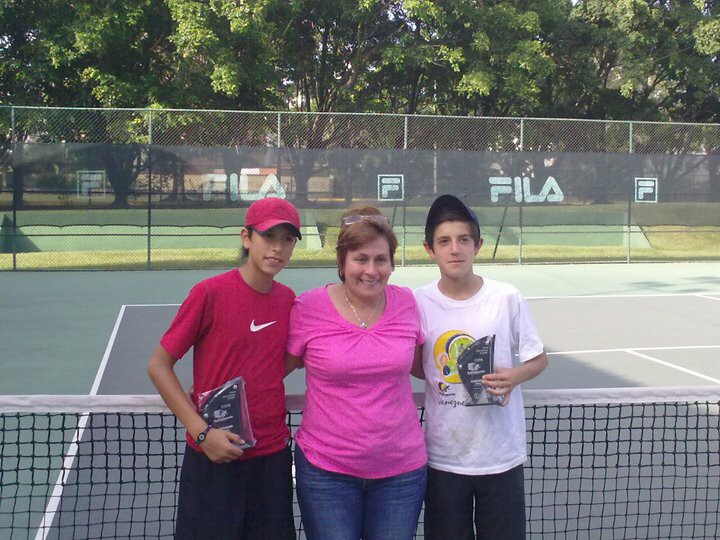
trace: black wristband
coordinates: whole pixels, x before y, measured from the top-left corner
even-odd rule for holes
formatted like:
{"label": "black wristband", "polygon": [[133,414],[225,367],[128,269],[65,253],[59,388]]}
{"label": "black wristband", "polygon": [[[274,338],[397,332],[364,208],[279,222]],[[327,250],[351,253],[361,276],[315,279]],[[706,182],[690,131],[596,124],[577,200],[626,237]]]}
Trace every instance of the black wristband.
{"label": "black wristband", "polygon": [[208,432],[212,429],[212,425],[207,425],[205,429],[199,434],[195,440],[195,443],[199,446],[206,438]]}

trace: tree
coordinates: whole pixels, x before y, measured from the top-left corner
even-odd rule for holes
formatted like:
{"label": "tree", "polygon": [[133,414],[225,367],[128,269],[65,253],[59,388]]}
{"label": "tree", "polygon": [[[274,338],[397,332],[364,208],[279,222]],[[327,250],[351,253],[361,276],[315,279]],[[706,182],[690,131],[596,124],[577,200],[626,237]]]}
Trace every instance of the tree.
{"label": "tree", "polygon": [[712,30],[717,29],[720,22],[714,2],[693,2],[685,0],[620,0],[616,2],[604,2],[600,0],[583,0],[574,8],[574,17],[585,24],[593,52],[592,58],[600,76],[600,90],[590,108],[596,110],[596,117],[644,120],[667,120],[705,122],[717,120],[720,108],[720,66],[717,61],[719,49],[717,36]]}
{"label": "tree", "polygon": [[[50,105],[67,104],[71,98],[84,94],[82,88],[70,88],[63,82],[72,79],[72,70],[53,61],[52,53],[55,43],[62,42],[68,38],[64,26],[67,2],[52,0],[42,2],[29,0],[22,2],[0,2],[0,104],[29,105]],[[20,161],[21,145],[26,141],[30,128],[21,117],[14,119],[14,140],[11,140],[11,124],[10,111],[6,109],[0,117],[0,163],[14,161],[13,172],[13,203],[18,208],[23,205],[24,173]]]}
{"label": "tree", "polygon": [[[612,51],[604,67],[605,74],[604,99],[597,102],[599,117],[613,117],[626,119],[701,122],[719,122],[720,117],[720,5],[717,1],[659,0],[623,0],[616,2],[603,2],[599,0],[586,0],[579,3],[576,9],[577,17],[586,22],[596,33],[598,28],[603,28],[603,48]],[[716,130],[710,129],[674,131],[668,128],[663,135],[663,146],[673,143],[675,154],[694,153],[716,156],[720,150],[720,140]],[[720,172],[717,159],[707,159],[709,170],[709,195],[712,200],[720,200]],[[647,153],[654,153],[653,140],[646,143]],[[601,50],[599,39],[594,50]],[[643,152],[641,146],[635,150]]]}
{"label": "tree", "polygon": [[[720,116],[720,21],[717,0],[444,0],[338,0],[330,3],[313,0],[100,0],[92,3],[63,0],[27,0],[0,3],[0,103],[101,107],[129,107],[298,111],[281,126],[282,144],[289,149],[404,147],[403,133],[389,118],[360,120],[341,112],[424,113],[467,116],[533,116],[713,122]],[[155,116],[153,143],[263,146],[269,137],[276,138],[275,123],[264,118],[255,125],[210,124],[206,115],[200,125],[194,112],[171,118],[158,112]],[[114,142],[141,145],[149,143],[150,114],[128,114],[124,119],[91,113],[37,128],[21,119],[16,123],[19,140],[33,129],[47,140]],[[318,152],[288,152],[300,198],[306,193],[309,175],[324,166]],[[125,193],[135,180],[127,173],[147,169],[146,152],[137,152],[128,167],[107,163],[116,194]],[[159,153],[153,167],[163,167],[178,172],[177,163]],[[442,143],[428,130],[421,144],[430,149]],[[508,149],[508,142],[501,133],[488,147]],[[454,149],[463,132],[449,135],[447,146]],[[8,155],[9,138],[0,134],[0,151]],[[718,143],[709,137],[703,147],[717,153]],[[0,130],[7,134],[7,115],[0,115]],[[22,167],[14,172],[22,194]]]}
{"label": "tree", "polygon": [[[344,0],[336,2],[314,2],[310,0],[297,0],[275,11],[275,21],[284,21],[284,32],[278,39],[281,60],[279,65],[291,107],[296,110],[317,114],[290,117],[289,122],[283,126],[283,145],[295,149],[310,149],[363,146],[361,130],[351,117],[327,116],[322,113],[378,110],[376,98],[372,91],[383,78],[382,67],[388,60],[383,53],[392,47],[407,29],[402,3],[397,1],[363,2]],[[290,151],[285,154],[291,162],[297,197],[302,200],[307,198],[309,177],[317,170],[318,152]],[[345,197],[352,198],[351,190],[346,186]]]}
{"label": "tree", "polygon": [[[247,75],[265,46],[249,35],[234,41],[229,38],[229,24],[218,26],[222,48],[207,50],[200,48],[178,50],[178,45],[192,44],[190,23],[193,6],[203,7],[197,2],[139,0],[83,2],[29,0],[4,7],[0,16],[9,21],[13,39],[5,38],[13,46],[3,50],[0,90],[8,96],[29,96],[29,104],[40,104],[91,107],[154,107],[251,108],[268,106],[267,93],[257,91],[268,83],[263,74]],[[56,123],[39,131],[45,140],[130,144],[134,150],[128,153],[116,147],[116,155],[103,151],[108,178],[114,189],[116,205],[125,205],[131,187],[141,170],[147,170],[146,153],[139,145],[148,143],[150,114],[114,114],[110,111],[89,111],[68,116],[68,121]],[[208,61],[216,54],[225,63],[213,71],[207,71]],[[20,86],[19,82],[43,81],[37,89]],[[15,79],[10,74],[18,65],[27,67]],[[208,22],[211,27],[221,19],[210,12]],[[260,63],[261,72],[273,71],[271,63]],[[241,78],[236,81],[228,74],[233,70]],[[226,69],[232,61],[236,63],[231,70]]]}
{"label": "tree", "polygon": [[281,76],[278,69],[278,51],[275,39],[278,30],[271,16],[276,4],[274,0],[243,1],[227,0],[211,0],[207,2],[199,2],[195,0],[166,0],[172,22],[172,30],[168,38],[175,50],[173,61],[176,72],[173,81],[179,106],[194,108],[222,108],[238,110],[266,110],[281,107],[283,102],[280,97]]}

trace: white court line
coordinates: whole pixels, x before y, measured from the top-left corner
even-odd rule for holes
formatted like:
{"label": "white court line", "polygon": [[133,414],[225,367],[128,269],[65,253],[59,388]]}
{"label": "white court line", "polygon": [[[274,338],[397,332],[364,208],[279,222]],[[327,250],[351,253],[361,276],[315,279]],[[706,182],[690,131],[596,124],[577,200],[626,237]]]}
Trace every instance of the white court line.
{"label": "white court line", "polygon": [[547,352],[547,356],[558,355],[581,354],[590,354],[610,352],[622,352],[634,355],[659,364],[700,378],[720,385],[720,379],[714,378],[686,368],[643,354],[638,351],[686,350],[684,349],[720,349],[720,345],[692,345],[690,346],[643,347],[630,348],[595,349],[589,350]]}
{"label": "white court line", "polygon": [[[608,294],[586,295],[567,295],[545,296],[534,296],[526,297],[527,300],[560,299],[582,299],[629,298],[651,298],[674,297],[706,297],[702,295],[720,295],[720,292],[709,291],[704,293],[660,293],[638,294]],[[709,298],[718,299],[716,298],[707,296]]]}
{"label": "white court line", "polygon": [[[638,294],[609,294],[587,295],[565,295],[543,296],[528,296],[525,300],[562,299],[592,299],[615,298],[645,298],[678,297],[697,297],[708,298],[716,300],[720,300],[720,296],[716,297],[706,295],[720,295],[720,291],[716,292],[711,291],[706,293],[660,293]],[[182,304],[176,303],[161,303],[155,304],[149,303],[147,304],[128,304],[124,307],[168,307],[179,306]]]}
{"label": "white court line", "polygon": [[[78,425],[76,429],[66,455],[63,461],[63,465],[47,504],[43,517],[34,540],[46,540],[51,530],[55,515],[61,500],[65,484],[72,470],[78,451],[78,444],[82,439],[89,418],[89,414],[82,414],[79,418]],[[122,305],[97,373],[89,395],[96,395],[109,359],[126,307]]]}
{"label": "white court line", "polygon": [[704,294],[696,294],[695,296],[702,298],[707,299],[718,301],[720,301],[720,296],[711,296]]}
{"label": "white court line", "polygon": [[633,350],[628,350],[624,351],[626,352],[639,357],[664,366],[689,374],[714,383],[716,384],[720,384],[720,379],[714,378],[689,369],[685,368],[638,352]]}
{"label": "white court line", "polygon": [[97,373],[92,387],[88,395],[96,395],[104,374],[117,334],[127,306],[126,305],[122,305],[108,343]]}
{"label": "white court line", "polygon": [[689,345],[685,346],[674,346],[652,347],[624,347],[618,348],[596,349],[582,350],[546,352],[547,356],[554,355],[581,354],[590,354],[612,352],[627,352],[628,350],[639,351],[652,351],[673,350],[696,349],[711,349],[720,348],[720,345]]}

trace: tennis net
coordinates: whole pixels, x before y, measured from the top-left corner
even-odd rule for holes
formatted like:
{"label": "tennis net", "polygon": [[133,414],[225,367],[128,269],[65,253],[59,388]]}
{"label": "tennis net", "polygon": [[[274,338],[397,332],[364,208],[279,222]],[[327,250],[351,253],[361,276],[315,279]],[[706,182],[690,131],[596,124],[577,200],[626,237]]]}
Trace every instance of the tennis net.
{"label": "tennis net", "polygon": [[[720,534],[720,386],[708,387],[525,391],[529,458],[525,469],[528,530],[528,538],[624,539],[637,538],[717,538]],[[173,536],[177,484],[184,446],[184,432],[157,396],[0,396],[0,537],[12,539],[101,538],[169,538]],[[293,431],[298,427],[303,396],[288,396],[288,421]],[[295,509],[299,539],[304,538],[299,512]],[[417,395],[418,413],[423,420],[422,396]],[[422,539],[422,515],[416,537]]]}

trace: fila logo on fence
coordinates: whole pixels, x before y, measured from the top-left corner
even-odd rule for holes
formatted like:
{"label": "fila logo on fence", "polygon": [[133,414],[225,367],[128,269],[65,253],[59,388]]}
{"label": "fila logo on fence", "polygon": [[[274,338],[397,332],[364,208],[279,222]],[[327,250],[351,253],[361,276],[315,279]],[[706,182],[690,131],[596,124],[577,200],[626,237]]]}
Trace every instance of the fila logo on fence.
{"label": "fila logo on fence", "polygon": [[378,201],[400,201],[404,200],[404,174],[378,174]]}
{"label": "fila logo on fence", "polygon": [[203,199],[207,201],[212,199],[213,195],[218,193],[223,194],[229,191],[231,201],[238,201],[238,195],[242,201],[253,201],[264,198],[268,196],[273,196],[281,198],[286,198],[286,192],[274,173],[268,174],[265,179],[259,190],[255,192],[250,191],[249,187],[248,172],[253,173],[258,172],[258,169],[242,169],[239,178],[236,172],[229,175],[213,173],[203,175],[208,179],[203,184]]}
{"label": "fila logo on fence", "polygon": [[642,203],[657,203],[658,199],[658,178],[645,178],[635,177],[635,202]]}
{"label": "fila logo on fence", "polygon": [[514,200],[518,203],[562,202],[564,199],[564,194],[558,183],[553,176],[549,176],[542,187],[539,193],[533,194],[531,190],[531,179],[527,177],[501,177],[489,177],[490,191],[490,198],[493,203],[499,202],[501,196],[514,196]]}

